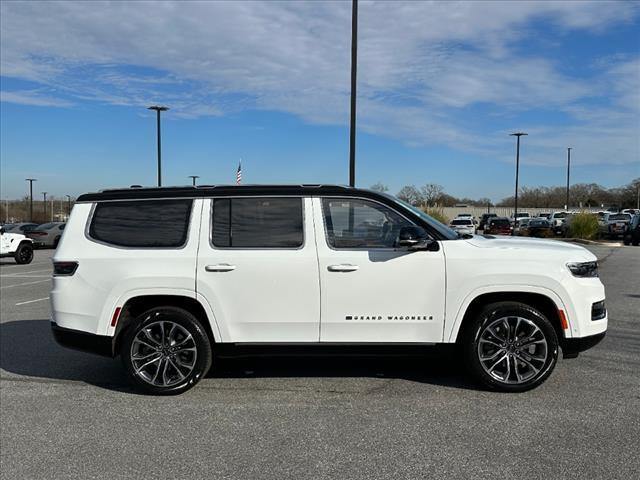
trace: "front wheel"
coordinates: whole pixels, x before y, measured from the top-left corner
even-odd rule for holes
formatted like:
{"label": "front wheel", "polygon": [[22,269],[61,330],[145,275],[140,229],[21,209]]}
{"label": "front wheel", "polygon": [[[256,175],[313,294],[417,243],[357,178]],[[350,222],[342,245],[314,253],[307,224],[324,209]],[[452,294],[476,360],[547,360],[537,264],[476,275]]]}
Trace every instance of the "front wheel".
{"label": "front wheel", "polygon": [[547,379],[556,365],[558,356],[558,339],[554,328],[548,319],[539,311],[525,304],[514,302],[498,302],[486,306],[476,318],[463,339],[463,347],[471,373],[481,384],[493,390],[509,392],[522,392],[536,387]]}
{"label": "front wheel", "polygon": [[32,245],[28,243],[24,243],[19,246],[15,253],[14,257],[17,264],[29,264],[33,260],[34,254]]}
{"label": "front wheel", "polygon": [[120,353],[125,367],[131,379],[136,386],[149,393],[162,395],[183,393],[194,386],[208,371],[212,362],[211,346],[206,332],[196,317],[187,311],[174,307],[157,307],[146,312],[138,317],[133,325],[126,331]]}

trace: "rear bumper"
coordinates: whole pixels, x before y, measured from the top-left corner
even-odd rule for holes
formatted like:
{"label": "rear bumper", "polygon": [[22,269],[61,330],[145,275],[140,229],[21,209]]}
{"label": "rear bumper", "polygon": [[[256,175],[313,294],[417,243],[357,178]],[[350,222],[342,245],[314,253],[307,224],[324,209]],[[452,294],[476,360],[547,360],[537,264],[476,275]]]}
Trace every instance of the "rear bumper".
{"label": "rear bumper", "polygon": [[602,341],[606,334],[606,330],[605,332],[585,337],[563,339],[562,345],[563,358],[576,358],[580,353],[593,347]]}
{"label": "rear bumper", "polygon": [[64,347],[72,349],[96,354],[109,357],[115,357],[113,337],[94,334],[76,330],[60,327],[55,323],[51,321],[51,327],[53,335],[57,343]]}

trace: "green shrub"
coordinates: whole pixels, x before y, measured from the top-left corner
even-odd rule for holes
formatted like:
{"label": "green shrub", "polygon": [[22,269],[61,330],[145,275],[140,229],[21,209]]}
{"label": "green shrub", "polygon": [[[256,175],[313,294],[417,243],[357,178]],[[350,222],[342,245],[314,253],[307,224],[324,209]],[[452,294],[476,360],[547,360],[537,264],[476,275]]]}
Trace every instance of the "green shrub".
{"label": "green shrub", "polygon": [[593,239],[598,236],[599,228],[597,216],[589,213],[578,213],[571,218],[569,229],[570,236],[574,238],[587,239]]}
{"label": "green shrub", "polygon": [[441,209],[433,208],[424,208],[423,210],[430,216],[436,220],[444,224],[444,225],[448,225],[450,220],[446,217]]}

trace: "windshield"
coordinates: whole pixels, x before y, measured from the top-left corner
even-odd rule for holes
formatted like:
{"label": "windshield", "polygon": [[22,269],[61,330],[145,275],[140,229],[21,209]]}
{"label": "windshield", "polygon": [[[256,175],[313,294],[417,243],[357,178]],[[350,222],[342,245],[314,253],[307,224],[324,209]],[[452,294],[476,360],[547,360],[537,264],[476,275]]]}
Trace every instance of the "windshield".
{"label": "windshield", "polygon": [[384,193],[381,194],[392,200],[396,203],[410,210],[445,238],[451,240],[461,238],[461,236],[454,230],[436,220],[418,208],[391,195]]}
{"label": "windshield", "polygon": [[470,220],[459,219],[457,220],[453,220],[451,223],[451,225],[465,225],[467,226],[472,224],[472,221]]}
{"label": "windshield", "polygon": [[556,218],[564,218],[569,214],[566,212],[559,212],[561,213],[557,213],[553,214],[553,217]]}

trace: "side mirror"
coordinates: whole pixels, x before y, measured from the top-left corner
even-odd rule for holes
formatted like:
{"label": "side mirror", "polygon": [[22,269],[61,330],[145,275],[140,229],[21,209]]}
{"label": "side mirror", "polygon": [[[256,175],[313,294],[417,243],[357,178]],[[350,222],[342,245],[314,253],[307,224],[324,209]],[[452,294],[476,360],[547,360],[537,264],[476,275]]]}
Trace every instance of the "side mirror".
{"label": "side mirror", "polygon": [[411,250],[431,250],[439,244],[429,238],[427,233],[423,228],[414,226],[409,226],[407,227],[402,227],[399,233],[398,239],[396,242],[396,247],[406,247]]}
{"label": "side mirror", "polygon": [[5,233],[5,230],[3,226],[0,226],[0,235]]}

